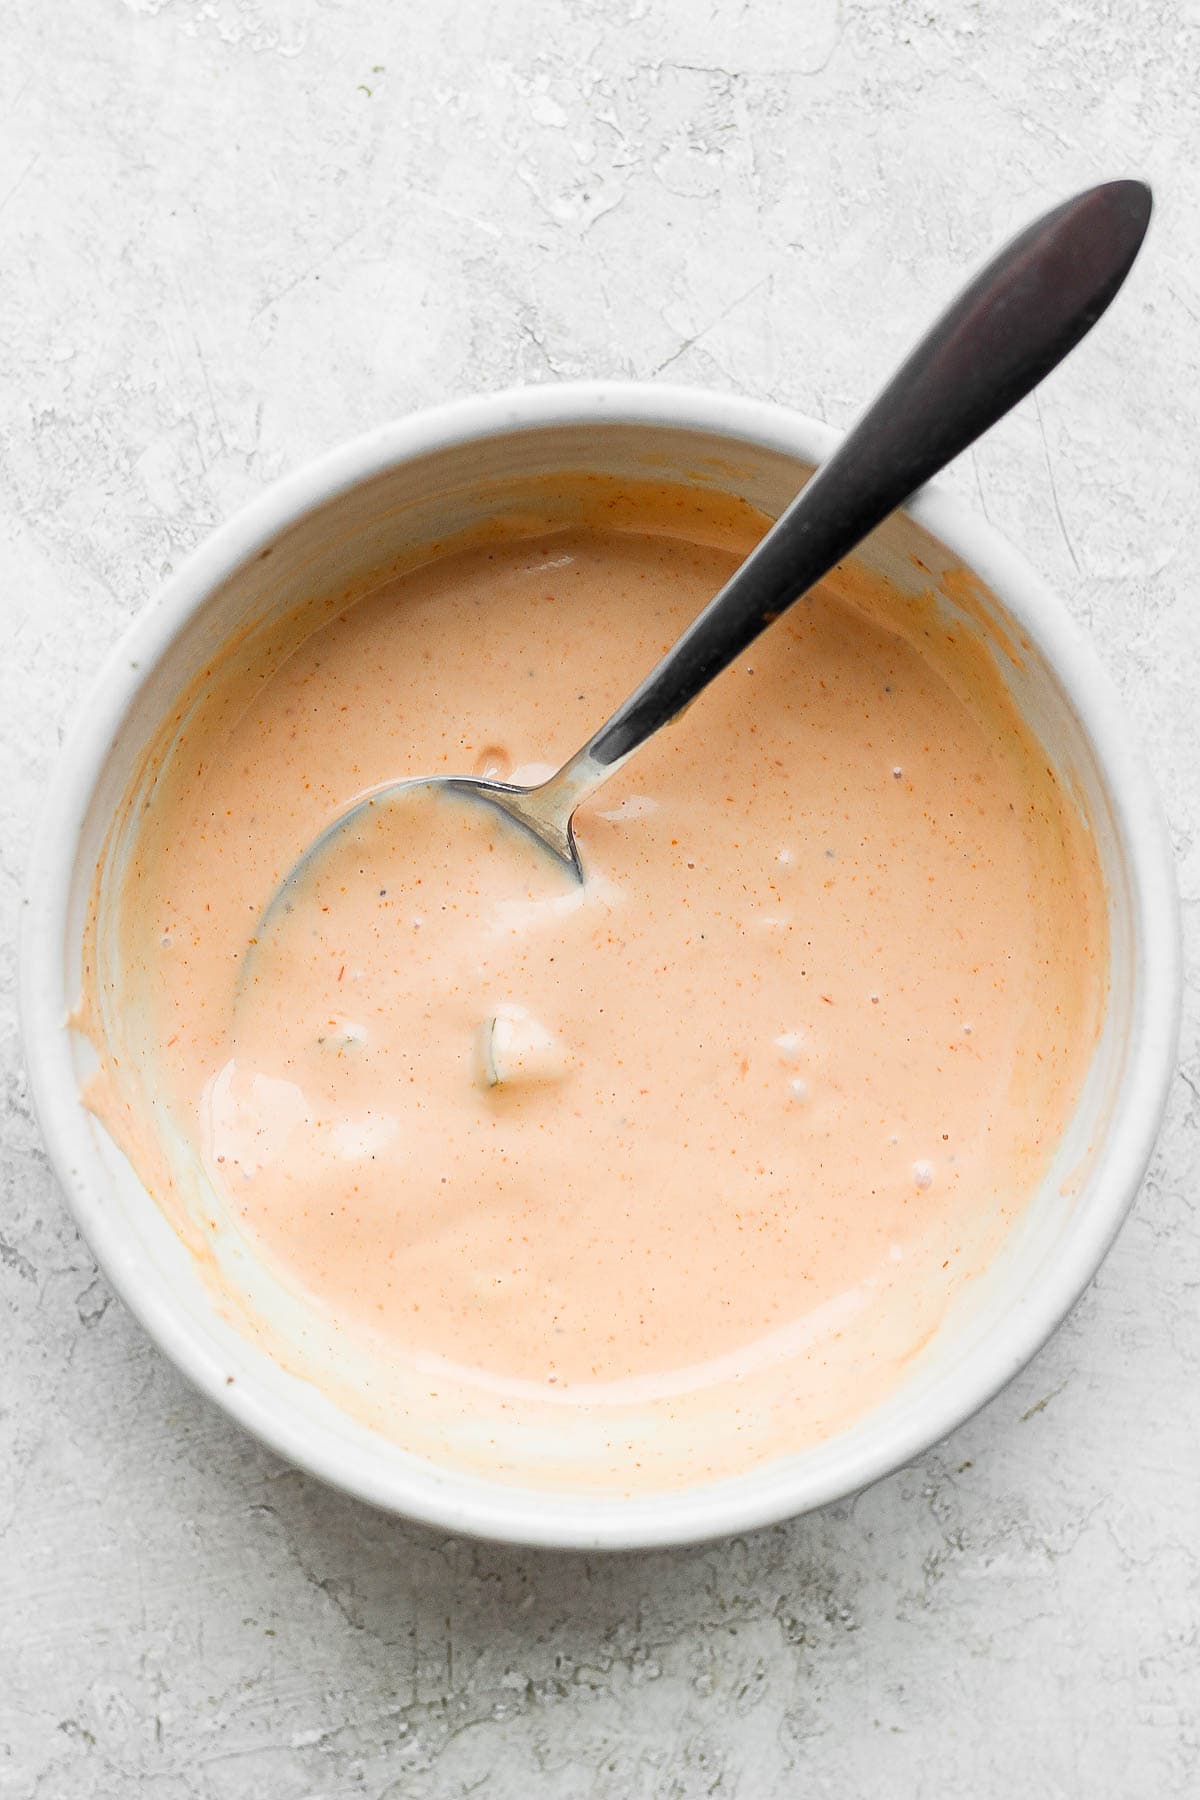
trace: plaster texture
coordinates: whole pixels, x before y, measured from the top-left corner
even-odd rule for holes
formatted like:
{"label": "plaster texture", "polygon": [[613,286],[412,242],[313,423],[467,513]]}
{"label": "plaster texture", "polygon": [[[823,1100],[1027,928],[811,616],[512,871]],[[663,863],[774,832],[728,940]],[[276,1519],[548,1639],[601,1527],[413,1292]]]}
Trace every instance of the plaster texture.
{"label": "plaster texture", "polygon": [[1158,771],[1178,848],[1191,967],[1200,938],[1199,455],[1200,435],[1200,7],[1195,0],[755,0],[437,0],[420,8],[359,0],[6,0],[0,19],[0,1064],[3,1112],[0,1211],[0,1795],[22,1800],[640,1800],[640,1796],[1178,1800],[1200,1793],[1200,994],[1189,976],[1182,1065],[1164,1137],[1136,1211],[1090,1293],[1029,1371],[947,1443],[856,1500],[754,1537],[682,1553],[584,1559],[449,1542],[339,1498],[255,1446],[191,1393],[110,1295],[64,1211],[29,1111],[12,1004],[18,886],[44,780],[98,661],[155,586],[207,529],[277,475],[346,436],[420,404],[522,380],[656,374],[776,398],[842,424],[974,261],[1053,199],[1106,174],[1144,174],[1159,196],[1154,234],[1121,302],[1081,352],[950,474],[949,483],[1027,551],[1094,635]]}

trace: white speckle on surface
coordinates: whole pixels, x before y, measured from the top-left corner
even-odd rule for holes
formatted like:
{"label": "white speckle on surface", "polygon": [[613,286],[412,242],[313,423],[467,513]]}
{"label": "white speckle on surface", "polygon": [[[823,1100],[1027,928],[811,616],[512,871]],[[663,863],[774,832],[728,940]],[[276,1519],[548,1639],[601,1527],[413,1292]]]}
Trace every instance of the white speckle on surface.
{"label": "white speckle on surface", "polygon": [[364,1161],[385,1150],[398,1134],[399,1122],[391,1116],[374,1116],[368,1113],[360,1117],[350,1117],[336,1122],[328,1128],[329,1147],[335,1157],[350,1162]]}
{"label": "white speckle on surface", "polygon": [[569,116],[564,108],[546,94],[537,94],[532,98],[529,109],[531,118],[540,125],[561,129],[569,123]]}
{"label": "white speckle on surface", "polygon": [[358,1048],[368,1043],[370,1034],[367,1027],[360,1022],[348,1020],[342,1020],[329,1032],[327,1040],[331,1047],[337,1050],[342,1050]]}
{"label": "white speckle on surface", "polygon": [[926,1190],[932,1186],[935,1176],[934,1165],[929,1160],[919,1159],[912,1164],[912,1175],[913,1185],[919,1190]]}
{"label": "white speckle on surface", "polygon": [[611,822],[628,822],[650,816],[658,810],[659,802],[651,796],[632,794],[624,797],[616,806],[605,809],[596,808],[599,816]]}
{"label": "white speckle on surface", "polygon": [[[0,1272],[5,1344],[0,1430],[0,1795],[6,1800],[509,1800],[834,1800],[1191,1799],[1200,1789],[1195,1682],[1200,1603],[1200,716],[1196,447],[1200,442],[1200,7],[1192,0],[895,3],[891,0],[687,0],[385,6],[366,0],[9,0],[0,59],[0,719],[0,1062],[4,1099]],[[1159,209],[1147,248],[1113,311],[1043,389],[949,471],[947,486],[1021,547],[1091,634],[1159,778],[1176,838],[1190,960],[1180,1079],[1140,1200],[1095,1285],[1026,1372],[948,1440],[869,1492],[795,1522],[701,1549],[633,1556],[540,1555],[463,1542],[389,1519],[290,1469],[199,1399],[153,1349],[77,1238],[48,1167],[23,1080],[13,1006],[18,882],[49,766],[100,662],[132,615],[217,521],[319,452],[414,407],[519,381],[654,375],[771,398],[844,426],[964,275],[1039,210],[1093,180],[1124,172],[1151,180]]]}

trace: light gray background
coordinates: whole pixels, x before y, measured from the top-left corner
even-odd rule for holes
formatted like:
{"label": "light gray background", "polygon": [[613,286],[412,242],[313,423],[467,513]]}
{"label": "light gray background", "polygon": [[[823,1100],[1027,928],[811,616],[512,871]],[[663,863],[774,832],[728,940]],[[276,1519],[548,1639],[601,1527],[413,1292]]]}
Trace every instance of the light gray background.
{"label": "light gray background", "polygon": [[1191,946],[1198,926],[1200,287],[1200,4],[1195,0],[923,0],[416,0],[6,0],[0,19],[0,850],[4,1128],[0,1260],[0,1794],[49,1800],[332,1800],[332,1796],[626,1800],[645,1795],[1163,1799],[1200,1792],[1200,1285],[1197,1000],[1190,984],[1182,1073],[1161,1148],[1137,1209],[1094,1288],[1033,1368],[947,1444],[855,1501],[748,1539],[683,1553],[612,1559],[529,1555],[439,1539],[334,1496],[249,1442],[185,1388],[111,1296],[65,1214],[29,1112],[11,1003],[17,890],[39,791],[98,660],[160,580],[214,522],[317,451],[415,405],[519,381],[657,375],[779,399],[842,423],[974,260],[1052,200],[1105,174],[1143,173],[1157,186],[1153,239],[1115,311],[1073,362],[951,474],[950,484],[1028,551],[1090,628],[1155,762],[1175,830]]}

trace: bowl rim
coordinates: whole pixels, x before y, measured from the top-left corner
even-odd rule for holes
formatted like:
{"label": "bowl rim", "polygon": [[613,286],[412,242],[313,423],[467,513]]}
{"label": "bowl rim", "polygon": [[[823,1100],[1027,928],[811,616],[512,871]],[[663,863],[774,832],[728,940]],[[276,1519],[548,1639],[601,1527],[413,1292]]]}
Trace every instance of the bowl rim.
{"label": "bowl rim", "polygon": [[1116,1097],[1106,1155],[1093,1174],[1088,1201],[1030,1287],[905,1420],[887,1421],[875,1435],[807,1473],[802,1463],[770,1463],[735,1480],[639,1496],[559,1493],[493,1483],[411,1457],[391,1462],[280,1405],[248,1372],[229,1385],[225,1364],[165,1293],[145,1282],[105,1187],[81,1104],[63,1011],[67,905],[80,834],[100,772],[138,691],[173,638],[223,580],[298,519],[379,474],[440,451],[514,432],[602,423],[695,431],[817,463],[829,455],[842,434],[798,412],[770,402],[671,384],[596,381],[517,388],[461,399],[387,422],[313,460],[272,485],[207,536],[132,621],[104,662],[62,748],[45,797],[22,898],[19,988],[21,1029],[32,1098],[51,1163],[81,1233],[116,1292],[173,1364],[220,1409],[287,1460],[369,1504],[448,1532],[543,1548],[632,1549],[691,1543],[771,1524],[853,1494],[913,1460],[974,1414],[1028,1362],[1080,1299],[1131,1207],[1154,1147],[1176,1062],[1181,992],[1180,915],[1171,843],[1153,779],[1128,729],[1124,708],[1095,653],[1042,577],[992,526],[934,483],[923,488],[902,510],[959,556],[1014,612],[1063,686],[1105,779],[1129,882],[1134,957],[1127,1071]]}

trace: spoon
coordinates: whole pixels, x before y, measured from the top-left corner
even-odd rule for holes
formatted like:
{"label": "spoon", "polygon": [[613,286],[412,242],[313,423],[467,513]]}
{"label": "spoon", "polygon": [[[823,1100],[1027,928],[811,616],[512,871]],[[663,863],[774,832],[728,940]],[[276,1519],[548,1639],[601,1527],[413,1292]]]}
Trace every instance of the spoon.
{"label": "spoon", "polygon": [[441,776],[388,783],[357,803],[330,825],[293,867],[260,920],[259,934],[295,885],[352,822],[404,792],[423,788],[489,804],[526,830],[581,881],[583,872],[573,830],[573,815],[642,745],[683,711],[761,632],[804,594],[895,509],[1030,392],[1084,336],[1114,298],[1143,241],[1153,205],[1150,189],[1139,181],[1121,180],[1090,188],[1039,219],[1004,248],[951,305],[729,581],[623,704],[555,774],[531,788],[475,777]]}

